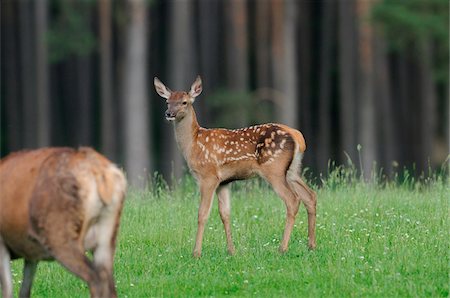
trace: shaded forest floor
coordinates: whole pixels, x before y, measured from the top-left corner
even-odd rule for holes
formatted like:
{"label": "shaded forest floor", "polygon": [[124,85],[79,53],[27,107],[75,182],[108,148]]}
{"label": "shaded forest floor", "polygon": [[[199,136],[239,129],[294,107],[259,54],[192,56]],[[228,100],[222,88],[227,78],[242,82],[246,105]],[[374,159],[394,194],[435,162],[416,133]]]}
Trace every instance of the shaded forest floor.
{"label": "shaded forest floor", "polygon": [[[329,183],[318,191],[317,250],[307,251],[306,214],[303,206],[297,218],[288,253],[281,255],[277,251],[284,226],[285,210],[282,201],[263,183],[257,180],[242,182],[232,188],[232,229],[237,251],[235,256],[227,256],[224,232],[215,201],[205,232],[202,259],[196,260],[191,257],[197,222],[198,192],[192,180],[187,178],[183,185],[171,192],[159,187],[147,192],[130,192],[125,205],[115,261],[115,275],[119,297],[186,297],[209,296],[307,297],[338,297],[361,296],[367,297],[422,296],[445,297],[449,296],[448,271],[449,258],[448,221],[448,182],[441,179],[424,184],[376,187],[358,183],[350,185]],[[87,297],[89,292],[86,285],[55,263],[40,262],[32,294],[33,297]],[[20,286],[22,262],[18,261],[12,263],[16,295]]]}

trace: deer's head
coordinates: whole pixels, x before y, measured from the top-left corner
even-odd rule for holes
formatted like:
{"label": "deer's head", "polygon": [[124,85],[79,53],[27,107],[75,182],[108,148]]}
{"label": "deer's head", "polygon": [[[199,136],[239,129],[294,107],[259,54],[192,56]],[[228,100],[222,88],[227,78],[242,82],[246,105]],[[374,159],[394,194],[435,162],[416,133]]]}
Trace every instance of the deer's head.
{"label": "deer's head", "polygon": [[200,76],[197,77],[194,83],[193,83],[189,92],[179,91],[172,91],[163,84],[158,78],[154,77],[154,85],[157,92],[161,97],[165,98],[168,108],[165,113],[166,119],[169,121],[179,121],[183,119],[187,114],[190,110],[193,103],[194,103],[195,99],[202,91],[202,82]]}

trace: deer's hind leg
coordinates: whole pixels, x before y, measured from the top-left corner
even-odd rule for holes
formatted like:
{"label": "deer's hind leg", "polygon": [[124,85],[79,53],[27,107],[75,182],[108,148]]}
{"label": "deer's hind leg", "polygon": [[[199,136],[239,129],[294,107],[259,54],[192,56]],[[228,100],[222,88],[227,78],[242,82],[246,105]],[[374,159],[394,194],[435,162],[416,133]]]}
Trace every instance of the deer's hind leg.
{"label": "deer's hind leg", "polygon": [[278,195],[284,202],[286,206],[286,220],[285,227],[282,240],[279,249],[282,253],[286,252],[288,248],[288,245],[293,227],[295,222],[295,219],[299,209],[300,201],[292,190],[286,179],[286,177],[284,174],[271,172],[268,170],[266,174],[263,176],[270,184]]}
{"label": "deer's hind leg", "polygon": [[[85,254],[85,244],[84,242],[90,218],[86,216],[84,203],[92,198],[83,200],[79,193],[80,186],[77,180],[72,176],[69,175],[64,177],[58,177],[57,183],[53,183],[51,188],[48,188],[48,197],[57,199],[46,200],[44,195],[39,192],[36,193],[31,205],[30,215],[31,227],[30,232],[47,250],[49,254],[75,275],[79,277],[87,283],[90,290],[91,297],[117,297],[116,292],[105,279],[105,274],[99,271],[95,263],[90,260]],[[96,256],[94,252],[94,260]]]}
{"label": "deer's hind leg", "polygon": [[308,244],[310,249],[316,249],[316,237],[315,233],[316,219],[316,214],[317,196],[315,192],[309,188],[303,180],[297,175],[293,177],[291,175],[288,179],[289,184],[294,191],[300,199],[304,204],[306,208],[308,217]]}
{"label": "deer's hind leg", "polygon": [[229,187],[225,186],[219,186],[216,191],[218,198],[218,203],[220,216],[223,223],[226,236],[227,245],[229,254],[232,255],[235,253],[235,248],[232,240],[232,236],[230,224],[230,213],[231,209],[230,196]]}
{"label": "deer's hind leg", "polygon": [[117,297],[115,289],[108,280],[109,274],[105,271],[98,268],[96,251],[94,251],[94,262],[89,259],[85,254],[85,249],[83,244],[84,236],[77,227],[84,223],[73,213],[69,213],[63,218],[52,213],[50,214],[47,213],[49,223],[53,223],[55,226],[44,226],[43,230],[37,232],[38,239],[48,250],[53,257],[66,268],[74,274],[79,277],[87,283],[90,290],[91,297]]}

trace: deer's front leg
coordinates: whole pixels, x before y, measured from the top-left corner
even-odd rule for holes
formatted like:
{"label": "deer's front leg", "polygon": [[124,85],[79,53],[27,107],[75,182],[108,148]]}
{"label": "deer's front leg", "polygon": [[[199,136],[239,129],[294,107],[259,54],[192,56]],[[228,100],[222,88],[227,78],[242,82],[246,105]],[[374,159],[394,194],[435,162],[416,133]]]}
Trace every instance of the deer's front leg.
{"label": "deer's front leg", "polygon": [[13,288],[10,264],[11,259],[10,254],[0,234],[0,282],[2,297],[7,298],[13,298]]}
{"label": "deer's front leg", "polygon": [[200,206],[198,212],[198,227],[195,246],[193,253],[194,258],[199,258],[201,255],[202,242],[205,224],[206,224],[211,208],[214,192],[218,185],[219,184],[217,180],[209,179],[211,180],[204,180],[200,182],[200,187],[201,199]]}

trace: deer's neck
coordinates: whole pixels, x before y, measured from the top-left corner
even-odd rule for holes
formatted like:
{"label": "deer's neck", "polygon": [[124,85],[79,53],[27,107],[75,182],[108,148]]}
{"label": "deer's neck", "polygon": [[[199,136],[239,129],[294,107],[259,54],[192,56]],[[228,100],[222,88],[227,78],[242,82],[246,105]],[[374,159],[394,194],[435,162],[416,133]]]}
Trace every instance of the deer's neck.
{"label": "deer's neck", "polygon": [[196,115],[194,110],[191,106],[189,113],[181,120],[176,122],[175,123],[174,127],[176,140],[179,147],[185,159],[188,160],[190,155],[191,149],[198,133],[200,127],[197,121]]}

